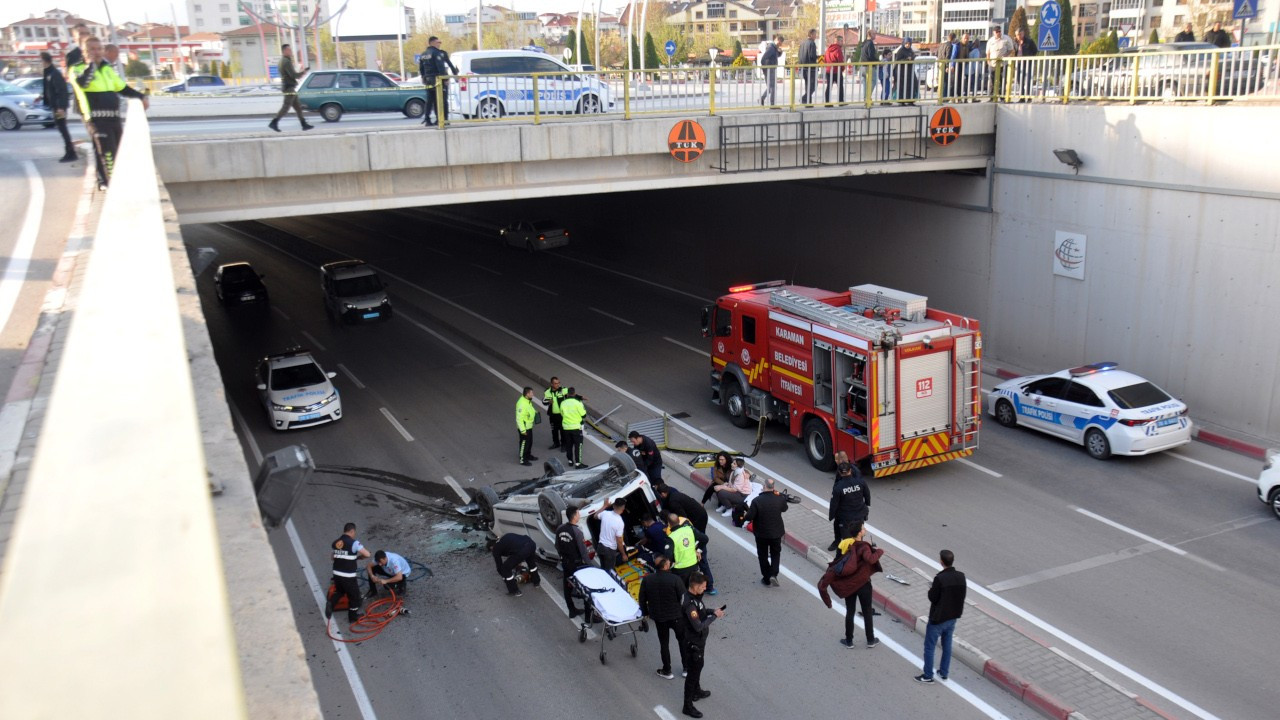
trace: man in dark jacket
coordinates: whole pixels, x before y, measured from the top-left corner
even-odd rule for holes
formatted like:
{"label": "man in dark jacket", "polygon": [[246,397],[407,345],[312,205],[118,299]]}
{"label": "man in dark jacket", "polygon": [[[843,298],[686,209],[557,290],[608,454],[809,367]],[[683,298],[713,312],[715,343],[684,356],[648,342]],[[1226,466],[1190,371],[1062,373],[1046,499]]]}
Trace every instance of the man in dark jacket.
{"label": "man in dark jacket", "polygon": [[660,451],[653,440],[635,431],[631,431],[628,435],[628,439],[634,450],[633,457],[638,461],[637,466],[649,479],[651,484],[655,486],[663,483],[662,475],[663,463]]}
{"label": "man in dark jacket", "polygon": [[800,72],[805,84],[805,90],[801,98],[801,104],[809,104],[816,93],[817,68],[804,66],[816,65],[819,59],[816,41],[818,32],[815,28],[808,31],[806,39],[800,45],[798,61],[801,67]]}
{"label": "man in dark jacket", "polygon": [[270,129],[280,133],[278,123],[291,109],[295,112],[304,131],[314,128],[305,119],[302,108],[297,97],[297,89],[300,78],[308,72],[310,68],[304,68],[300,71],[296,69],[293,59],[293,52],[290,44],[283,44],[281,50],[282,56],[278,65],[283,98],[282,106],[268,125]]}
{"label": "man in dark jacket", "polygon": [[846,600],[845,635],[841,642],[846,648],[853,648],[854,604],[852,598],[861,604],[867,648],[875,648],[879,643],[874,631],[873,589],[870,580],[872,574],[882,571],[879,561],[884,551],[877,548],[875,544],[864,540],[865,531],[861,527],[852,530],[855,534],[841,543],[841,552],[829,565],[827,571],[818,583],[819,595],[829,609],[832,604],[827,592],[828,586],[840,597]]}
{"label": "man in dark jacket", "polygon": [[492,553],[497,570],[504,579],[509,596],[521,596],[517,581],[517,567],[523,563],[531,576],[531,582],[536,588],[540,583],[536,559],[536,543],[528,536],[515,533],[509,533],[502,536],[493,546]]}
{"label": "man in dark jacket", "polygon": [[705,658],[705,649],[711,623],[724,616],[724,608],[708,610],[702,600],[707,587],[707,579],[700,573],[694,573],[690,578],[682,609],[682,621],[686,623],[684,651],[683,656],[687,673],[684,690],[683,714],[696,718],[702,718],[702,713],[693,705],[694,701],[704,699],[710,696],[710,692],[701,689],[700,678]]}
{"label": "man in dark jacket", "polygon": [[953,568],[954,558],[952,551],[944,549],[940,553],[939,558],[943,568],[935,577],[928,594],[931,603],[925,639],[923,666],[923,674],[916,676],[915,680],[922,683],[933,683],[933,661],[935,645],[941,640],[942,654],[938,669],[939,678],[948,680],[953,636],[956,620],[962,616],[967,588],[964,574]]}
{"label": "man in dark jacket", "polygon": [[1173,42],[1194,42],[1195,40],[1192,23],[1186,23],[1183,30],[1176,35]]}
{"label": "man in dark jacket", "polygon": [[[445,115],[447,115],[448,77],[451,73],[457,76],[458,70],[451,62],[447,52],[441,48],[441,40],[436,36],[430,36],[426,50],[420,55],[419,68],[421,79],[426,89],[426,108],[423,119],[423,124],[429,126],[431,114],[435,113],[439,127],[443,128],[445,124]],[[439,80],[440,98],[436,92],[437,80]],[[445,113],[440,112],[440,104],[445,105]]]}
{"label": "man in dark jacket", "polygon": [[[583,532],[578,525],[580,514],[579,508],[571,505],[566,511],[566,522],[556,528],[556,538],[555,545],[561,560],[563,575],[563,592],[570,619],[581,613],[575,606],[570,578],[580,568],[589,565],[589,555],[585,545]],[[584,598],[584,613],[589,604]]]}
{"label": "man in dark jacket", "polygon": [[[1021,58],[1028,58],[1035,57],[1038,51],[1035,42],[1027,35],[1027,31],[1020,27],[1015,31],[1014,46],[1014,56]],[[1027,60],[1016,64],[1017,69],[1015,94],[1027,96],[1030,92],[1030,82],[1032,74],[1032,64]],[[1027,98],[1019,98],[1019,102],[1027,101]]]}
{"label": "man in dark jacket", "polygon": [[682,621],[681,602],[686,589],[684,582],[671,571],[671,559],[665,555],[658,555],[655,560],[656,572],[645,576],[641,581],[638,600],[642,613],[654,622],[659,641],[662,666],[656,673],[666,679],[673,679],[669,645],[670,632],[674,632],[681,655],[682,669],[686,669],[683,650],[684,644],[684,625]]}
{"label": "man in dark jacket", "polygon": [[675,513],[680,516],[687,518],[695,528],[704,533],[706,532],[708,516],[704,507],[693,498],[664,483],[655,487],[662,509],[669,513]]}
{"label": "man in dark jacket", "polygon": [[768,106],[776,105],[775,91],[776,87],[777,67],[779,56],[779,45],[782,39],[780,35],[775,35],[773,42],[768,43],[760,56],[759,63],[765,80],[765,88],[760,98],[760,104],[765,105],[765,99],[768,98]]}
{"label": "man in dark jacket", "polygon": [[54,122],[64,141],[64,155],[59,162],[71,162],[78,159],[67,125],[66,116],[70,98],[67,83],[61,72],[54,66],[51,54],[46,51],[39,54],[44,67],[42,79],[43,86],[42,101],[54,114]]}
{"label": "man in dark jacket", "polygon": [[856,466],[847,462],[842,462],[838,467],[838,476],[833,488],[832,497],[829,507],[829,518],[834,524],[834,540],[827,549],[835,552],[841,540],[847,537],[846,529],[856,524],[865,523],[869,514],[870,496],[869,487],[861,479]]}
{"label": "man in dark jacket", "polygon": [[785,534],[785,527],[782,513],[787,511],[789,503],[776,489],[775,479],[767,478],[764,482],[764,489],[751,503],[746,515],[746,520],[751,523],[756,540],[757,554],[762,577],[761,583],[766,586],[779,587],[777,578],[780,568],[780,555],[782,539]]}
{"label": "man in dark jacket", "polygon": [[1222,22],[1215,22],[1210,31],[1206,32],[1203,41],[1210,43],[1219,48],[1230,48],[1232,43],[1232,37],[1230,33],[1222,28]]}

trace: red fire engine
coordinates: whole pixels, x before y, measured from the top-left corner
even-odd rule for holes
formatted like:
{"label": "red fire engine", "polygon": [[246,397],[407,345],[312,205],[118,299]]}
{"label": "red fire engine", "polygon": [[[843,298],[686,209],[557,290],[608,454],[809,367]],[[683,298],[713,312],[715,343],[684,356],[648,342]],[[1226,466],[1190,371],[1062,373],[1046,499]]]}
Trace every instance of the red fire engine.
{"label": "red fire engine", "polygon": [[838,292],[774,282],[733,287],[703,312],[703,335],[711,339],[711,385],[713,402],[724,406],[735,425],[746,428],[763,417],[785,424],[792,435],[802,440],[811,464],[822,470],[833,469],[835,451],[845,451],[854,463],[870,456],[874,476],[883,476],[972,454],[977,446],[981,412],[980,377],[981,337],[977,320],[927,307],[927,298],[867,283]]}

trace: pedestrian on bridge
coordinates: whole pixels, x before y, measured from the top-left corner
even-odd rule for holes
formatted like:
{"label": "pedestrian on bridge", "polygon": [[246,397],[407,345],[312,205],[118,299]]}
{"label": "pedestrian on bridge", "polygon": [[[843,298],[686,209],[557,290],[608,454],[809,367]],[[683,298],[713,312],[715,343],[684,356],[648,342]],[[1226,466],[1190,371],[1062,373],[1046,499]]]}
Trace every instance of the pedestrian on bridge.
{"label": "pedestrian on bridge", "polygon": [[578,468],[588,467],[582,462],[583,430],[583,424],[587,415],[587,411],[584,403],[585,399],[577,394],[575,388],[570,387],[565,398],[560,403],[563,442],[565,451],[571,467]]}
{"label": "pedestrian on bridge", "polygon": [[801,104],[807,105],[811,103],[816,93],[818,70],[816,66],[819,60],[816,42],[818,32],[815,28],[808,31],[806,39],[800,44],[798,61],[802,78],[805,85],[804,93],[801,98]]}
{"label": "pedestrian on bridge", "polygon": [[537,457],[533,455],[531,450],[533,425],[538,421],[538,413],[533,403],[533,388],[524,386],[521,397],[516,402],[516,420],[519,438],[518,462],[524,466],[530,466]]}
{"label": "pedestrian on bridge", "polygon": [[1013,41],[1003,34],[1001,26],[993,26],[990,37],[987,42],[986,54],[991,71],[991,91],[992,101],[999,101],[1004,91],[1004,77],[1006,65],[1006,58],[1014,54],[1015,50]]}
{"label": "pedestrian on bridge", "polygon": [[1182,31],[1177,34],[1174,39],[1174,42],[1194,42],[1195,40],[1192,23],[1188,22],[1185,25]]}
{"label": "pedestrian on bridge", "polygon": [[[1025,28],[1019,27],[1015,33],[1015,56],[1021,58],[1030,58],[1035,57],[1038,51],[1036,44],[1027,34]],[[1031,93],[1032,63],[1028,60],[1017,63],[1016,82],[1016,94],[1024,96]],[[1025,102],[1030,98],[1020,97],[1017,102]]]}
{"label": "pedestrian on bridge", "polygon": [[[442,49],[440,37],[430,36],[428,42],[428,48],[420,55],[419,70],[421,79],[426,89],[425,97],[426,107],[423,117],[423,126],[431,126],[430,118],[434,111],[438,125],[442,130],[446,123],[448,96],[448,78],[450,74],[457,75],[458,71],[450,60],[447,52]],[[437,81],[439,85],[439,94],[437,94]]]}
{"label": "pedestrian on bridge", "polygon": [[765,100],[768,99],[767,106],[776,106],[776,90],[777,68],[779,57],[779,46],[782,41],[782,35],[775,35],[772,43],[767,43],[759,58],[759,62],[765,82],[765,88],[760,98],[760,105],[766,105]]}
{"label": "pedestrian on bridge", "polygon": [[282,106],[274,117],[269,123],[268,127],[277,132],[281,132],[277,122],[291,110],[295,111],[303,131],[311,130],[314,126],[308,123],[304,117],[302,108],[297,97],[297,90],[299,79],[309,71],[309,67],[298,71],[294,65],[292,48],[289,44],[281,45],[282,56],[279,65],[283,98]]}
{"label": "pedestrian on bridge", "polygon": [[1232,44],[1232,38],[1231,33],[1223,29],[1220,21],[1214,22],[1211,30],[1205,33],[1203,40],[1205,42],[1211,43],[1218,48],[1230,48]]}
{"label": "pedestrian on bridge", "polygon": [[948,680],[953,636],[956,622],[962,616],[967,587],[964,574],[954,569],[954,555],[952,551],[945,549],[940,551],[939,558],[943,568],[935,577],[928,593],[930,608],[924,643],[923,674],[914,677],[916,681],[927,684],[933,683],[934,670],[933,665],[935,645],[941,642],[942,654],[937,673],[942,680]]}

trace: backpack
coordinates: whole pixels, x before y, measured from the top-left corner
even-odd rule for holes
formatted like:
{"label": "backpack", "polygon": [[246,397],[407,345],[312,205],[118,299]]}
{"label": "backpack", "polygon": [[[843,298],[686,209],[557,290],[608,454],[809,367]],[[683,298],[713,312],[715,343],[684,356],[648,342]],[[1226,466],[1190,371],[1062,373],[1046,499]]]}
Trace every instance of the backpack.
{"label": "backpack", "polygon": [[844,58],[841,46],[837,43],[831,43],[826,50],[822,58],[823,63],[829,65],[840,64],[844,62]]}

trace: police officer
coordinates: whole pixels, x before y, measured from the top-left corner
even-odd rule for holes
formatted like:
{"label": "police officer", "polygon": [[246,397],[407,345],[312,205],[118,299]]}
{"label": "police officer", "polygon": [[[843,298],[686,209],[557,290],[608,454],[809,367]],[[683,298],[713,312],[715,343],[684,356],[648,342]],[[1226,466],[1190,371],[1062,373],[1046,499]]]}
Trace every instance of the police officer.
{"label": "police officer", "polygon": [[149,99],[136,90],[128,86],[104,58],[102,44],[98,38],[90,36],[84,42],[86,60],[71,67],[69,71],[74,91],[82,114],[91,124],[91,136],[94,141],[98,184],[100,189],[104,189],[108,183],[112,172],[123,130],[121,118],[119,95],[142,100],[144,110],[149,107]]}
{"label": "police officer", "polygon": [[360,618],[361,599],[357,578],[358,560],[370,557],[370,553],[356,538],[356,524],[346,522],[342,535],[331,544],[333,561],[332,580],[337,592],[328,597],[325,609],[326,621],[332,616],[334,602],[339,595],[345,595],[348,601],[348,620],[353,623]]}
{"label": "police officer", "polygon": [[710,692],[700,688],[700,678],[705,660],[705,649],[711,623],[724,616],[725,607],[708,611],[703,602],[703,595],[707,586],[707,579],[700,573],[695,572],[690,577],[687,591],[682,606],[683,619],[686,624],[684,640],[684,659],[687,675],[685,679],[683,714],[699,719],[704,715],[694,706],[693,702],[710,697]]}
{"label": "police officer", "polygon": [[586,612],[587,600],[584,599],[584,608],[581,612],[575,606],[570,578],[577,570],[588,565],[588,552],[586,548],[582,531],[578,524],[580,516],[579,508],[571,505],[566,511],[567,521],[556,528],[556,548],[561,560],[563,575],[563,592],[570,619]]}
{"label": "police officer", "polygon": [[[661,552],[672,559],[672,570],[688,587],[692,575],[696,572],[707,541],[707,536],[695,528],[688,519],[671,512],[668,516],[667,537],[667,547]],[[705,584],[707,577],[701,573],[697,573],[702,576]]]}
{"label": "police officer", "polygon": [[532,441],[532,430],[537,418],[537,411],[533,403],[533,389],[526,386],[516,404],[516,420],[519,436],[519,443],[518,460],[522,466],[530,466],[537,457],[532,455],[531,447]]}
{"label": "police officer", "polygon": [[430,126],[431,113],[436,112],[439,127],[444,128],[445,118],[439,111],[439,100],[436,93],[437,80],[440,80],[440,90],[447,109],[448,83],[449,70],[456,76],[459,70],[451,63],[447,52],[442,49],[440,39],[436,36],[430,36],[428,46],[419,58],[419,70],[422,81],[426,89],[426,107],[423,118],[423,125]]}
{"label": "police officer", "polygon": [[550,381],[550,387],[545,390],[543,402],[548,412],[549,422],[552,442],[548,449],[563,449],[562,428],[562,423],[560,403],[568,394],[568,389],[562,388],[559,378],[553,376]]}
{"label": "police officer", "polygon": [[869,487],[861,478],[856,466],[848,462],[841,462],[838,466],[838,475],[833,487],[832,497],[829,507],[829,520],[833,521],[834,539],[828,550],[833,551],[837,549],[840,541],[846,537],[845,530],[853,525],[865,523],[869,514],[870,496]]}
{"label": "police officer", "polygon": [[583,431],[582,426],[587,413],[584,402],[585,398],[577,395],[575,389],[570,387],[565,398],[559,402],[565,451],[571,467],[580,468],[588,467],[582,462]]}
{"label": "police officer", "polygon": [[517,583],[517,567],[523,563],[531,576],[531,583],[536,587],[541,585],[536,562],[536,544],[529,536],[512,533],[504,534],[494,545],[492,551],[497,570],[504,579],[509,596],[522,596]]}
{"label": "police officer", "polygon": [[653,440],[635,431],[631,431],[627,436],[632,445],[638,452],[638,467],[646,474],[652,485],[663,484],[662,476],[663,463],[660,451]]}
{"label": "police officer", "polygon": [[407,579],[412,570],[408,561],[401,555],[383,550],[379,550],[374,553],[374,562],[366,566],[370,587],[366,597],[373,598],[378,596],[380,586],[389,586],[392,592],[400,596],[405,596],[407,589]]}
{"label": "police officer", "polygon": [[54,122],[64,142],[64,154],[59,162],[72,162],[79,159],[67,126],[66,114],[70,99],[67,90],[67,83],[62,73],[54,66],[52,56],[48,51],[42,51],[40,57],[43,65],[42,82],[42,101],[54,113]]}

